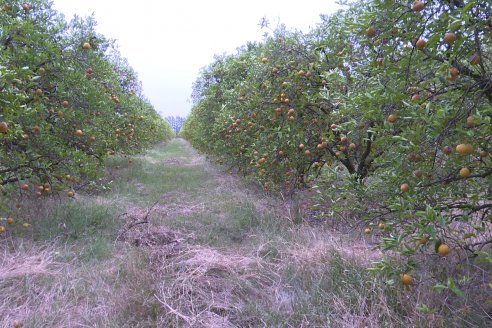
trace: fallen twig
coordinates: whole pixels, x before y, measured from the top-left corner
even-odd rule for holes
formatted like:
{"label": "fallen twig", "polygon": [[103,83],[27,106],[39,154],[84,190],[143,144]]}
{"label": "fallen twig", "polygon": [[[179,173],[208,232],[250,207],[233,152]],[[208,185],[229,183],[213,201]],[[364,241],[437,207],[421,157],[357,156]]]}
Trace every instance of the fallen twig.
{"label": "fallen twig", "polygon": [[[158,200],[154,202],[154,204],[150,207],[145,215],[142,220],[135,222],[130,223],[127,227],[124,228],[120,234],[116,238],[114,243],[115,243],[127,232],[134,227],[141,224],[145,224],[149,223],[148,218],[148,217],[156,205],[159,203],[160,199],[158,199]],[[124,213],[119,215],[119,217],[126,215],[127,214],[126,212]]]}
{"label": "fallen twig", "polygon": [[168,308],[170,312],[178,316],[187,322],[188,324],[192,324],[193,322],[194,321],[190,318],[180,313],[165,302],[159,298],[155,293],[154,296],[161,304],[162,304]]}

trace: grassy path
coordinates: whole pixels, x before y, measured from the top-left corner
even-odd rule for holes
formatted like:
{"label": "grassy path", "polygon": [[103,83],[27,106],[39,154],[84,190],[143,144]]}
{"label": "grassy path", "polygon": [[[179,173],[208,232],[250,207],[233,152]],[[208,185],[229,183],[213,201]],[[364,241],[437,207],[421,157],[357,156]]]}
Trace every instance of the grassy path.
{"label": "grassy path", "polygon": [[14,320],[22,320],[25,327],[312,327],[405,326],[402,306],[397,304],[399,295],[374,287],[363,267],[375,256],[362,242],[334,236],[321,226],[293,225],[295,212],[292,205],[256,192],[233,176],[210,164],[183,140],[176,139],[167,144],[156,147],[144,155],[131,158],[112,158],[107,164],[106,189],[90,195],[78,195],[75,201],[34,202],[19,213],[32,221],[31,233],[19,233],[0,241],[0,327],[13,327]]}

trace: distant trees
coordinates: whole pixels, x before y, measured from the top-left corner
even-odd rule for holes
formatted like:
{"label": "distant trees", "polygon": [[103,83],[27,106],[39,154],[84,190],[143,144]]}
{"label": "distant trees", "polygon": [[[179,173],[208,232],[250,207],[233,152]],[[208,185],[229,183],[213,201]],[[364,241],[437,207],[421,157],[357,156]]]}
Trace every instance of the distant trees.
{"label": "distant trees", "polygon": [[171,125],[171,126],[174,132],[175,132],[177,136],[179,132],[181,128],[181,127],[186,120],[187,119],[179,116],[169,116],[164,119]]}

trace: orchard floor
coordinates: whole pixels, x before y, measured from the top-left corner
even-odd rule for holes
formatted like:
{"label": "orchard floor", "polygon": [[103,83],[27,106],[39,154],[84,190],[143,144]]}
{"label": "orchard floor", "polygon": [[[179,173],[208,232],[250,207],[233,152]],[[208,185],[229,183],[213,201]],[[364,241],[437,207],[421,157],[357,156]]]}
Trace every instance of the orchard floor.
{"label": "orchard floor", "polygon": [[341,235],[320,224],[295,224],[302,215],[302,199],[282,200],[262,193],[222,167],[211,164],[181,138],[158,146],[143,155],[130,158],[115,157],[108,160],[106,177],[101,181],[104,188],[93,189],[90,194],[78,194],[73,201],[56,198],[29,201],[16,215],[33,224],[28,231],[17,230],[0,238],[0,327],[14,327],[14,320],[21,320],[25,327],[382,327],[439,326],[450,318],[418,313],[413,302],[415,291],[395,287],[381,288],[364,268],[380,256],[362,236]]}

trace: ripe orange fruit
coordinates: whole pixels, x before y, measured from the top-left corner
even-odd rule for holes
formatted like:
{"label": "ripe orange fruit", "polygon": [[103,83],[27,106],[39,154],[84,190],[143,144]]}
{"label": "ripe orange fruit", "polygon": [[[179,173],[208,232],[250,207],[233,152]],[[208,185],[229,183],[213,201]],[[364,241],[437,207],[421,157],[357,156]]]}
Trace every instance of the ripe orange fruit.
{"label": "ripe orange fruit", "polygon": [[88,50],[86,49],[91,49],[91,46],[89,42],[84,42],[82,48]]}
{"label": "ripe orange fruit", "polygon": [[466,167],[464,167],[460,169],[459,174],[461,177],[466,178],[470,176],[471,175],[471,171]]}
{"label": "ripe orange fruit", "polygon": [[79,137],[83,136],[83,134],[84,134],[82,130],[78,129],[75,131],[75,135]]}
{"label": "ripe orange fruit", "polygon": [[72,191],[68,191],[67,194],[68,197],[73,198],[75,195],[76,194]]}
{"label": "ripe orange fruit", "polygon": [[310,156],[311,155],[310,150],[305,150],[304,154],[307,156]]}
{"label": "ripe orange fruit", "polygon": [[412,5],[412,9],[417,12],[419,12],[423,10],[425,6],[423,2],[424,1],[419,0],[415,0]]}
{"label": "ripe orange fruit", "polygon": [[423,39],[418,39],[415,45],[417,49],[424,49],[426,45],[426,41]]}
{"label": "ripe orange fruit", "polygon": [[6,122],[2,121],[1,123],[0,121],[0,133],[7,133],[9,128],[8,129],[8,124]]}
{"label": "ripe orange fruit", "polygon": [[474,54],[470,57],[469,61],[471,65],[477,65],[481,62],[481,58],[479,54],[476,53]]}
{"label": "ripe orange fruit", "polygon": [[452,67],[451,66],[450,71],[451,76],[458,76],[460,72],[459,71],[456,67]]}
{"label": "ripe orange fruit", "polygon": [[446,32],[444,38],[444,42],[448,44],[453,44],[457,39],[457,37],[455,33],[451,32]]}
{"label": "ripe orange fruit", "polygon": [[24,223],[23,222],[22,227],[25,229],[29,228],[30,224],[28,223]]}
{"label": "ripe orange fruit", "polygon": [[439,255],[444,256],[448,255],[450,251],[449,246],[445,244],[441,244],[438,248],[438,250],[437,251]]}
{"label": "ripe orange fruit", "polygon": [[21,184],[21,189],[27,191],[25,190],[29,190],[29,185],[27,184],[23,184],[22,186]]}
{"label": "ripe orange fruit", "polygon": [[65,99],[62,103],[62,105],[64,108],[68,108],[69,104],[70,103],[66,100]]}
{"label": "ripe orange fruit", "polygon": [[370,26],[366,31],[368,37],[373,37],[375,36],[377,31],[376,30],[373,26]]}
{"label": "ripe orange fruit", "polygon": [[5,232],[6,230],[6,228],[5,227],[0,225],[0,234]]}
{"label": "ripe orange fruit", "polygon": [[385,228],[385,224],[383,223],[379,223],[378,226],[379,229],[384,230]]}
{"label": "ripe orange fruit", "polygon": [[390,123],[392,123],[396,122],[397,118],[398,117],[394,114],[390,114],[387,119]]}
{"label": "ripe orange fruit", "polygon": [[27,12],[31,9],[30,8],[29,4],[23,4],[22,7],[25,12]]}
{"label": "ripe orange fruit", "polygon": [[347,143],[348,142],[348,138],[345,136],[344,136],[340,138],[340,141],[343,143]]}
{"label": "ripe orange fruit", "polygon": [[268,58],[266,57],[262,57],[261,60],[262,63],[267,63],[268,62]]}
{"label": "ripe orange fruit", "polygon": [[356,149],[356,144],[354,143],[350,143],[349,145],[349,149],[353,151],[354,150]]}
{"label": "ripe orange fruit", "polygon": [[421,170],[419,169],[413,171],[414,176],[419,177],[419,178],[422,177],[423,174]]}
{"label": "ripe orange fruit", "polygon": [[456,81],[458,77],[458,75],[451,75],[453,74],[449,75],[448,74],[447,79],[450,81]]}
{"label": "ripe orange fruit", "polygon": [[365,234],[370,234],[371,233],[371,229],[369,228],[365,228],[364,231]]}
{"label": "ripe orange fruit", "polygon": [[303,150],[305,146],[305,145],[301,143],[298,147],[299,147],[300,150]]}
{"label": "ripe orange fruit", "polygon": [[472,154],[474,150],[472,145],[470,144],[458,144],[456,147],[456,152],[457,152],[462,155],[467,155]]}
{"label": "ripe orange fruit", "polygon": [[405,273],[405,274],[400,275],[400,280],[403,285],[407,286],[411,284],[413,280],[412,276],[408,274]]}
{"label": "ripe orange fruit", "polygon": [[403,193],[408,192],[410,189],[409,185],[406,183],[402,184],[400,187],[400,191]]}
{"label": "ripe orange fruit", "polygon": [[10,218],[7,218],[6,222],[8,223],[6,224],[12,225],[14,223],[14,219],[12,217],[8,217]]}

